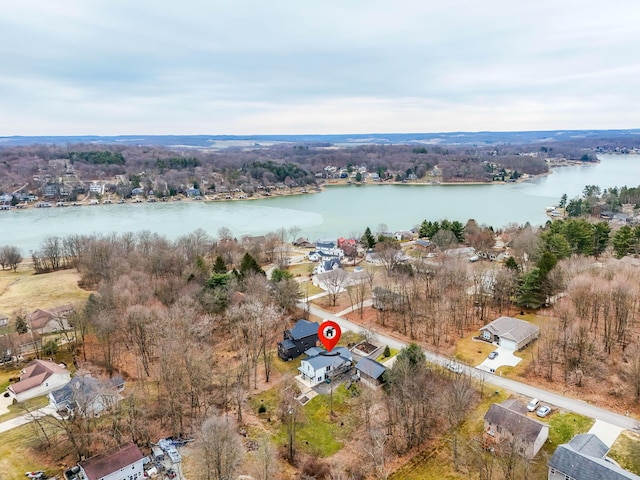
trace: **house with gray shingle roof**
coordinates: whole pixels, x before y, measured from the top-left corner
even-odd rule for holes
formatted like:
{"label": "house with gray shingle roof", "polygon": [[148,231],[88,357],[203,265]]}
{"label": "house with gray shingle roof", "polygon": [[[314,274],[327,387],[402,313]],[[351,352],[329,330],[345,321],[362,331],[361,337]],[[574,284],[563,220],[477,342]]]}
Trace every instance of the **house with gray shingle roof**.
{"label": "house with gray shingle roof", "polygon": [[68,383],[61,388],[49,393],[49,403],[56,411],[63,412],[75,412],[80,415],[85,416],[99,416],[106,410],[115,407],[118,401],[122,399],[118,392],[124,388],[124,380],[120,377],[116,379],[102,382],[90,375],[81,375],[75,377]]}
{"label": "house with gray shingle roof", "polygon": [[559,445],[548,463],[548,480],[564,480],[568,478],[579,480],[640,480],[640,476],[623,469],[616,463],[606,457],[609,449],[595,434],[581,434],[574,437],[569,443]]}
{"label": "house with gray shingle roof", "polygon": [[491,343],[496,343],[501,346],[514,351],[520,350],[539,337],[539,331],[538,327],[526,321],[511,317],[501,316],[480,329],[480,338]]}
{"label": "house with gray shingle roof", "polygon": [[319,324],[316,322],[311,322],[305,319],[301,319],[296,322],[293,328],[286,330],[283,334],[283,340],[278,343],[278,354],[281,359],[286,361],[296,358],[304,352],[318,343],[318,332]]}
{"label": "house with gray shingle roof", "polygon": [[486,448],[498,450],[503,449],[514,449],[517,454],[530,459],[535,456],[547,440],[549,433],[549,425],[529,417],[526,413],[526,406],[515,400],[508,400],[500,404],[492,404],[484,417],[483,443]]}
{"label": "house with gray shingle roof", "polygon": [[317,347],[314,347],[304,352],[309,356],[302,360],[299,369],[303,381],[312,387],[331,379],[338,373],[342,373],[351,368],[353,360],[353,355],[346,347],[336,347],[329,352]]}

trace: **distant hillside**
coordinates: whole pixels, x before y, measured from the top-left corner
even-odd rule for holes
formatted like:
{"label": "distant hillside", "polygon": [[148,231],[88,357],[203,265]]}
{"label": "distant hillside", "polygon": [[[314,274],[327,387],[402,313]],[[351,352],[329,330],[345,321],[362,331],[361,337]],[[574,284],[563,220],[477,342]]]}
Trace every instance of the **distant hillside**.
{"label": "distant hillside", "polygon": [[0,137],[0,146],[21,146],[39,144],[55,145],[78,144],[112,144],[204,148],[220,148],[269,145],[277,143],[316,144],[335,145],[392,144],[476,145],[545,143],[552,142],[597,139],[640,139],[640,128],[626,130],[567,130],[545,131],[503,132],[469,132],[372,134],[310,135],[156,135],[93,136],[89,135],[71,136],[10,136]]}

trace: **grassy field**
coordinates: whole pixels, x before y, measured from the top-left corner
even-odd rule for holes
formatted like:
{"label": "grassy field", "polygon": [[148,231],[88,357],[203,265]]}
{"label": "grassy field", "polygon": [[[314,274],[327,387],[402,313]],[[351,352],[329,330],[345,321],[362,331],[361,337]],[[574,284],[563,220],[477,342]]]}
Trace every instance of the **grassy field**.
{"label": "grassy field", "polygon": [[0,272],[0,313],[10,317],[16,312],[29,313],[38,308],[46,309],[69,303],[74,304],[85,301],[91,293],[78,287],[79,275],[76,270],[70,269],[45,274],[35,275],[33,269],[28,264],[21,264],[16,272],[5,270]]}
{"label": "grassy field", "polygon": [[608,454],[608,456],[612,458],[620,464],[624,468],[640,476],[640,435],[629,431],[624,431],[618,438],[612,447]]}
{"label": "grassy field", "polygon": [[[40,442],[39,435],[35,429],[35,424],[31,423],[8,431],[0,434],[0,475],[3,480],[24,480],[26,471],[43,470],[50,476],[61,473],[61,468],[48,458],[47,453],[40,448]],[[47,426],[48,434],[52,433],[53,426]]]}
{"label": "grassy field", "polygon": [[495,346],[486,342],[473,340],[472,335],[458,340],[454,354],[455,358],[463,363],[473,366],[476,366],[486,359],[488,354],[496,348]]}
{"label": "grassy field", "polygon": [[301,263],[299,264],[295,264],[291,265],[287,268],[288,272],[292,274],[295,277],[307,277],[313,270],[315,264],[311,263]]}
{"label": "grassy field", "polygon": [[395,356],[399,353],[399,350],[392,348],[390,348],[390,355],[387,357],[384,356],[384,353],[377,357],[376,360],[377,362],[381,363]]}
{"label": "grassy field", "polygon": [[[591,427],[595,421],[591,418],[573,413],[560,413],[555,413],[548,417],[549,429],[549,437],[545,445],[545,449],[551,454],[554,452],[558,445],[566,443],[577,434],[586,433]],[[546,419],[539,419],[544,421]]]}
{"label": "grassy field", "polygon": [[[301,407],[301,412],[296,421],[296,448],[307,453],[323,457],[331,456],[341,449],[350,431],[348,423],[342,420],[350,411],[349,400],[353,395],[352,390],[348,390],[341,384],[333,391],[333,407],[334,417],[330,416],[330,395],[319,395],[310,400],[307,404]],[[250,400],[250,407],[257,412],[262,405],[266,410],[258,415],[265,423],[265,428],[271,430],[276,445],[286,445],[288,429],[286,424],[280,422],[278,418],[278,404],[280,400],[280,386],[275,387],[254,397]]]}
{"label": "grassy field", "polygon": [[4,422],[22,415],[26,413],[46,406],[50,403],[47,396],[41,396],[39,397],[33,398],[20,403],[14,404],[8,406],[9,412],[2,415],[0,415],[0,422]]}

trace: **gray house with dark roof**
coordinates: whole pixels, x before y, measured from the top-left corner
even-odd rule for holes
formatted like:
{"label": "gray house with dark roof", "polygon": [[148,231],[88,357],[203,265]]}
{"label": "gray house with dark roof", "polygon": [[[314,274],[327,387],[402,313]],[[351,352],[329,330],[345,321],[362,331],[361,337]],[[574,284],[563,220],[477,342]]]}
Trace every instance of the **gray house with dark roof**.
{"label": "gray house with dark roof", "polygon": [[500,404],[492,404],[484,417],[483,445],[489,449],[515,449],[516,453],[530,459],[535,456],[547,440],[549,433],[548,425],[527,416],[526,411],[526,406],[515,400],[508,400]]}
{"label": "gray house with dark roof", "polygon": [[318,341],[318,332],[319,324],[316,322],[311,322],[300,318],[296,323],[293,328],[286,330],[283,335],[283,340],[278,343],[278,354],[281,359],[286,361],[296,358],[310,348],[315,347]]}
{"label": "gray house with dark roof", "polygon": [[480,336],[483,340],[497,344],[508,349],[516,351],[525,347],[534,340],[538,338],[539,332],[538,327],[526,321],[511,317],[501,316],[480,329]]}
{"label": "gray house with dark roof", "polygon": [[68,413],[75,412],[80,415],[85,416],[98,416],[106,410],[114,407],[118,401],[122,399],[118,392],[122,391],[124,387],[124,380],[120,377],[103,382],[89,375],[80,375],[71,379],[71,381],[61,388],[49,393],[49,403],[56,411]]}
{"label": "gray house with dark roof", "polygon": [[610,449],[594,434],[581,434],[574,437],[569,443],[558,446],[548,463],[548,480],[564,480],[568,478],[578,480],[640,480],[640,476],[623,469],[605,456]]}

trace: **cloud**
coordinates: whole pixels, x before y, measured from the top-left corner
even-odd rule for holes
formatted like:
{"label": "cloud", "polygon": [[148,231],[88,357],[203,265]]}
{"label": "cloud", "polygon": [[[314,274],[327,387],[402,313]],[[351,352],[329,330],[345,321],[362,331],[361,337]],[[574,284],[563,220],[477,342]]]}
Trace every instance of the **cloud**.
{"label": "cloud", "polygon": [[366,0],[309,2],[280,1],[185,1],[166,4],[144,0],[67,1],[54,5],[43,0],[25,0],[7,5],[0,19],[0,103],[3,107],[0,134],[273,133],[321,133],[574,128],[637,128],[639,116],[626,106],[638,104],[637,86],[640,75],[636,60],[640,34],[629,19],[637,17],[640,7],[625,0],[603,3],[592,0],[555,2],[544,0],[524,5],[507,0],[431,2]]}

